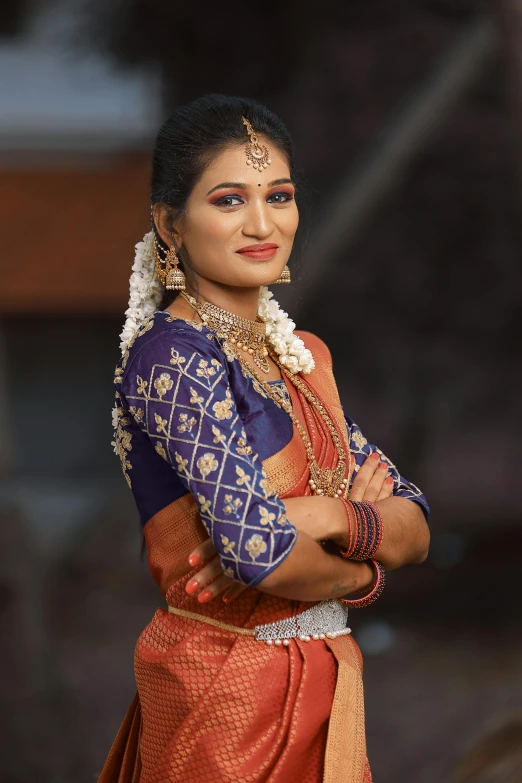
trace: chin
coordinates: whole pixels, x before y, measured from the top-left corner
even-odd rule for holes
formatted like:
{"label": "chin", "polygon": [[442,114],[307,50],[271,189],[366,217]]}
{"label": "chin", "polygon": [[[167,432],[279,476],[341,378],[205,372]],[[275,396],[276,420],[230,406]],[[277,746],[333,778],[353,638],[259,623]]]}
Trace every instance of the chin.
{"label": "chin", "polygon": [[258,261],[259,266],[245,270],[241,276],[237,275],[235,281],[229,284],[239,287],[247,287],[268,286],[273,284],[279,277],[284,268],[280,263],[275,264],[267,264],[261,265]]}

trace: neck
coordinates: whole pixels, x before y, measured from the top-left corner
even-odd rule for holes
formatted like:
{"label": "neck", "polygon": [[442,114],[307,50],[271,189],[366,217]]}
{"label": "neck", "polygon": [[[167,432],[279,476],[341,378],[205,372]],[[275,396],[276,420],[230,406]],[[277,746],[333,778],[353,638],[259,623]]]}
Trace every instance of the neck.
{"label": "neck", "polygon": [[201,279],[198,294],[187,285],[187,293],[197,299],[198,303],[202,304],[209,302],[227,311],[246,319],[255,321],[258,312],[259,286],[250,288],[243,288],[227,286]]}

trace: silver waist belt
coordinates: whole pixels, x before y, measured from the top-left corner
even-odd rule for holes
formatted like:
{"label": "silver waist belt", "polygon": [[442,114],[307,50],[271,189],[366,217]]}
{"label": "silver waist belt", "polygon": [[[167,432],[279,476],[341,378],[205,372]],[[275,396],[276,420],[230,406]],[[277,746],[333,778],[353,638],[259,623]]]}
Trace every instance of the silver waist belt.
{"label": "silver waist belt", "polygon": [[351,634],[351,629],[347,627],[348,607],[338,599],[330,599],[319,603],[304,611],[291,617],[265,624],[257,625],[253,628],[245,628],[229,624],[220,620],[168,605],[168,612],[185,618],[199,621],[240,635],[254,637],[259,641],[264,641],[269,645],[288,645],[291,639],[297,638],[302,641],[332,639],[342,635]]}
{"label": "silver waist belt", "polygon": [[255,626],[254,630],[256,639],[270,644],[281,645],[288,645],[290,639],[297,638],[304,642],[328,638],[337,638],[338,636],[351,633],[351,629],[347,627],[348,607],[337,599],[331,599],[319,603],[301,613],[285,619],[266,624]]}

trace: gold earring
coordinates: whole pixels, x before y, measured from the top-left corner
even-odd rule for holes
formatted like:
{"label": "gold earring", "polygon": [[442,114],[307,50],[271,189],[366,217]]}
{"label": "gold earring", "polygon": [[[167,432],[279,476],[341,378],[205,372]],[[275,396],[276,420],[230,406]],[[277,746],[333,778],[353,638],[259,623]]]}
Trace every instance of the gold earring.
{"label": "gold earring", "polygon": [[179,267],[179,258],[173,245],[168,251],[165,257],[165,267],[166,279],[165,286],[167,290],[185,291],[185,276],[183,272]]}
{"label": "gold earring", "polygon": [[155,250],[155,262],[156,272],[161,282],[167,290],[176,290],[181,291],[185,290],[185,276],[182,270],[178,268],[179,260],[174,244],[166,252],[164,262],[166,267],[163,267],[161,256],[161,252],[165,252],[161,247],[155,236],[154,240]]}
{"label": "gold earring", "polygon": [[291,274],[288,265],[285,265],[285,266],[280,276],[274,283],[275,284],[291,283]]}

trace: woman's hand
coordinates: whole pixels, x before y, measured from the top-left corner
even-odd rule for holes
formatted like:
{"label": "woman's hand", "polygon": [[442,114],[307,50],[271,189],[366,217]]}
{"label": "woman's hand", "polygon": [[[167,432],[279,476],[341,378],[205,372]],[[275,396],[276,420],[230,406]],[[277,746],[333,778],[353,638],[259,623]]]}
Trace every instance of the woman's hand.
{"label": "woman's hand", "polygon": [[185,590],[190,596],[197,596],[198,602],[205,603],[221,594],[224,602],[228,604],[236,598],[246,589],[245,585],[230,578],[223,573],[220,560],[212,540],[208,538],[194,549],[189,558],[189,564],[193,567],[206,560],[211,559],[186,585]]}
{"label": "woman's hand", "polygon": [[[187,584],[185,589],[188,594],[197,597],[198,602],[205,603],[220,595],[225,603],[229,604],[245,590],[246,586],[228,577],[223,573],[219,557],[211,539],[209,538],[194,549],[189,558],[189,563],[193,567],[206,560],[210,560]],[[359,501],[363,500],[370,501],[382,500],[391,496],[393,491],[393,479],[387,476],[388,466],[385,462],[381,462],[378,454],[374,452],[365,461],[356,475],[348,497],[350,500]],[[299,513],[299,520],[294,523],[299,531],[305,532],[317,541],[331,537],[326,529],[323,530],[320,524],[322,515],[319,508],[312,508],[308,502],[310,514]],[[291,504],[309,501],[308,497],[286,501],[291,520]],[[343,531],[346,524],[344,508],[338,509],[342,517],[340,521]],[[323,508],[324,498],[318,496],[316,498]],[[349,460],[354,461],[353,455]],[[337,509],[337,500],[334,507]]]}
{"label": "woman's hand", "polygon": [[[373,502],[382,500],[392,495],[394,483],[392,478],[387,475],[389,466],[384,462],[381,461],[378,453],[373,452],[365,461],[356,475],[348,496],[348,500],[359,501],[368,501]],[[354,461],[353,455],[350,455],[350,460]]]}

